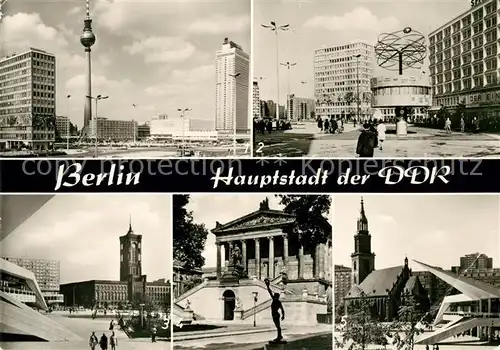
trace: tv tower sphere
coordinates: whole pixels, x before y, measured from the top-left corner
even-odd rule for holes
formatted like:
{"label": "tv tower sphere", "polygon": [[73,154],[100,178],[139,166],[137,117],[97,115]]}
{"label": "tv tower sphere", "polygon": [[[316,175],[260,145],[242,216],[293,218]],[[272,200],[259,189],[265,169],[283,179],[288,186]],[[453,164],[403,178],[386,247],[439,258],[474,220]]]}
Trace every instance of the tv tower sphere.
{"label": "tv tower sphere", "polygon": [[80,39],[81,44],[86,48],[89,48],[95,43],[96,39],[91,26],[92,20],[90,16],[90,7],[89,0],[87,0],[86,7],[86,16],[84,20],[84,28],[82,33]]}

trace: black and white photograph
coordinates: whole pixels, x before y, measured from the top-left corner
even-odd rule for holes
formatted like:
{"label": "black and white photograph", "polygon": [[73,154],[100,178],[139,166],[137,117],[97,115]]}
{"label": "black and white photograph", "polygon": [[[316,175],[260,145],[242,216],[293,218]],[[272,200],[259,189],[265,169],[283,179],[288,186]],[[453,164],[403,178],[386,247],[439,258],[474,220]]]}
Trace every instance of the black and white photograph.
{"label": "black and white photograph", "polygon": [[327,195],[295,195],[215,194],[207,195],[173,195],[173,313],[172,317],[174,349],[332,349],[332,252],[331,197]]}
{"label": "black and white photograph", "polygon": [[53,157],[145,158],[164,157],[251,157],[250,70],[250,30],[251,0],[226,1],[222,0],[163,0],[157,1],[121,0],[0,0],[0,157],[48,156]]}
{"label": "black and white photograph", "polygon": [[500,197],[496,195],[381,195],[363,197],[348,195],[334,197],[334,320],[335,324],[334,341],[337,349],[392,349],[405,350],[436,349],[447,350],[498,349],[500,344]]}
{"label": "black and white photograph", "polygon": [[497,0],[411,1],[320,1],[298,0],[264,1],[256,0],[254,4],[253,101],[254,153],[255,157],[374,157],[378,158],[405,157],[446,157],[491,158],[500,155],[500,104]]}
{"label": "black and white photograph", "polygon": [[0,259],[1,268],[0,289],[0,347],[5,350],[110,349],[136,350],[145,349],[167,350],[171,348],[171,273],[172,269],[171,228],[171,196],[159,195],[4,195],[0,196],[2,217]]}

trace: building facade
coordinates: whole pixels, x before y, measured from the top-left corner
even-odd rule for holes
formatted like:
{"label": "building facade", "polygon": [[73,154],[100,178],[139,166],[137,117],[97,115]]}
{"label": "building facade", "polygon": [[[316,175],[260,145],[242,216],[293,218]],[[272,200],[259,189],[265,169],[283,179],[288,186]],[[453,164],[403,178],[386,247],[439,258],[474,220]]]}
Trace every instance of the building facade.
{"label": "building facade", "polygon": [[361,42],[352,44],[330,47],[326,47],[315,50],[314,57],[314,89],[316,104],[315,108],[316,112],[316,116],[325,117],[340,117],[355,116],[357,112],[357,101],[359,97],[360,115],[361,118],[371,115],[371,96],[370,81],[373,76],[375,63],[375,57],[374,48],[370,45]]}
{"label": "building facade", "polygon": [[293,121],[309,120],[314,117],[315,111],[315,103],[314,99],[297,97],[293,94],[287,95],[287,119]]}
{"label": "building facade", "polygon": [[109,142],[110,141],[132,141],[136,139],[137,127],[137,122],[129,120],[112,120],[105,118],[98,117],[97,119],[93,118],[90,122],[90,135],[95,135],[96,127],[97,124],[97,137],[99,141]]}
{"label": "building facade", "polygon": [[352,273],[351,268],[341,265],[334,265],[334,293],[335,303],[336,307],[342,305],[344,298],[350,290],[351,286],[351,278]]}
{"label": "building facade", "polygon": [[249,133],[249,112],[248,107],[249,101],[249,75],[250,71],[249,55],[243,51],[242,47],[225,37],[221,50],[216,52],[216,95],[215,118],[215,127],[218,132],[222,134],[232,135],[235,131],[239,134],[244,133]]}
{"label": "building facade", "polygon": [[253,89],[252,93],[253,99],[253,118],[258,118],[261,116],[260,99],[260,94],[259,85],[257,81],[253,81]]}
{"label": "building facade", "polygon": [[18,149],[24,147],[40,150],[45,150],[51,148],[55,140],[56,94],[56,59],[53,54],[30,47],[29,51],[0,58],[0,149]]}
{"label": "building facade", "polygon": [[129,228],[126,234],[119,237],[120,247],[120,281],[104,280],[92,280],[70,283],[61,285],[61,292],[64,296],[64,303],[68,306],[83,306],[87,308],[120,308],[128,305],[142,303],[150,303],[156,305],[163,305],[170,302],[170,293],[171,287],[169,282],[164,280],[160,280],[152,282],[147,282],[147,276],[142,273],[142,235],[134,233],[130,222]]}
{"label": "building facade", "polygon": [[63,304],[63,295],[59,293],[60,285],[60,261],[37,259],[24,258],[8,257],[3,257],[1,258],[23,268],[33,273],[38,283],[38,285],[46,302],[50,306],[56,304]]}
{"label": "building facade", "polygon": [[446,23],[429,34],[430,68],[430,74],[432,82],[433,104],[433,109],[438,110],[443,106],[451,110],[456,110],[460,104],[465,104],[465,116],[477,116],[481,118],[500,117],[500,87],[498,86],[499,64],[498,46],[499,14],[497,0],[487,0],[485,1],[474,1],[470,9]]}
{"label": "building facade", "polygon": [[145,123],[137,126],[137,138],[140,140],[146,139],[150,137],[151,133],[150,132],[150,127],[149,123]]}

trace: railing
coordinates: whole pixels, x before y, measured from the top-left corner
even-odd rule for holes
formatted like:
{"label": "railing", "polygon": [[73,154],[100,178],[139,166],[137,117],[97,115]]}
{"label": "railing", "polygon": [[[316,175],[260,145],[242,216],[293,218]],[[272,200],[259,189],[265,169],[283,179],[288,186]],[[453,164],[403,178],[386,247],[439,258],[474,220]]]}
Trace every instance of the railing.
{"label": "railing", "polygon": [[0,291],[11,294],[18,294],[35,296],[35,293],[31,291],[27,290],[9,287],[4,286],[0,286]]}
{"label": "railing", "polygon": [[253,315],[270,307],[272,302],[272,300],[271,299],[267,299],[267,300],[243,312],[242,319],[245,319]]}
{"label": "railing", "polygon": [[484,317],[500,318],[500,313],[496,313],[478,312],[445,312],[444,315],[456,315],[466,317],[478,317],[476,316]]}

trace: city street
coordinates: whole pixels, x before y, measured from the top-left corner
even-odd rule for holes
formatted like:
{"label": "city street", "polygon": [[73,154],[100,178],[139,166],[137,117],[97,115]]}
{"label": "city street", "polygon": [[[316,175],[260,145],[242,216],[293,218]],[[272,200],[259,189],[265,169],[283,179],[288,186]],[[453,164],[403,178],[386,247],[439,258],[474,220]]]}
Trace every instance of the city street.
{"label": "city street", "polygon": [[[93,330],[98,338],[104,333],[109,338],[110,335],[109,326],[110,319],[97,319],[93,320],[90,318],[70,318],[59,315],[49,315],[50,318],[74,332],[83,339],[79,341],[63,342],[0,342],[0,349],[7,350],[57,350],[62,349],[81,350],[89,350],[88,341]],[[121,331],[115,328],[115,334],[118,339],[118,349],[122,350],[170,350],[170,342],[160,340],[152,344],[150,339],[130,339]]]}
{"label": "city street", "polygon": [[[215,338],[210,337],[188,341],[176,342],[174,333],[174,350],[203,349],[211,350],[226,349],[231,349],[250,350],[263,349],[270,340],[274,339],[276,335],[274,328],[267,332],[262,332],[251,334],[235,335],[228,331],[228,335]],[[323,325],[325,326],[307,327],[289,327],[283,331],[284,338],[287,342],[286,349],[332,349],[331,325]]]}
{"label": "city street", "polygon": [[[454,132],[448,135],[442,130],[414,127],[410,126],[407,136],[399,137],[395,135],[395,126],[387,125],[387,137],[382,151],[375,149],[375,157],[387,158],[392,157],[478,157],[485,158],[498,157],[500,153],[500,135],[488,134],[474,134]],[[357,140],[359,132],[352,124],[345,124],[345,131],[341,134],[329,134],[319,133],[315,123],[306,123],[288,131],[276,131],[270,134],[256,134],[255,139],[254,152],[257,157],[267,156],[310,157],[355,157]]]}

